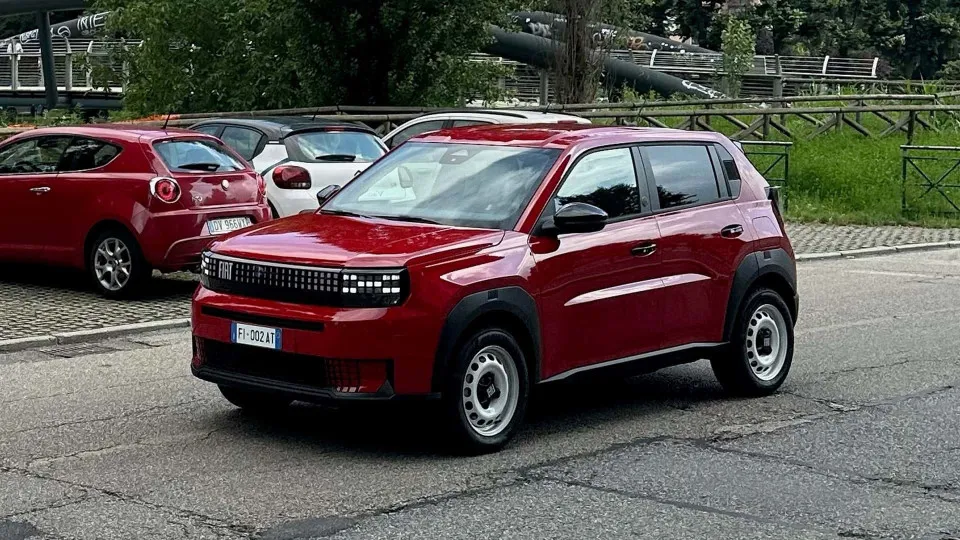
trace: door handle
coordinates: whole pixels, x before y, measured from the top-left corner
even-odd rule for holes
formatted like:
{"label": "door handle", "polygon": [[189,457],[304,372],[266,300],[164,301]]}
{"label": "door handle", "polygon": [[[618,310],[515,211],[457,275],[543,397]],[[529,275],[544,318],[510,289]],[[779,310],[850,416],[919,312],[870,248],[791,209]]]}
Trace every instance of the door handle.
{"label": "door handle", "polygon": [[730,225],[722,229],[720,234],[724,237],[731,238],[739,237],[743,232],[743,227],[738,224],[734,225]]}
{"label": "door handle", "polygon": [[39,194],[46,193],[51,191],[51,188],[46,186],[40,186],[42,187],[38,187],[30,188],[29,191],[35,193]]}
{"label": "door handle", "polygon": [[657,244],[650,242],[652,243],[646,243],[636,246],[631,249],[631,253],[633,256],[644,257],[649,256],[655,253],[657,248]]}

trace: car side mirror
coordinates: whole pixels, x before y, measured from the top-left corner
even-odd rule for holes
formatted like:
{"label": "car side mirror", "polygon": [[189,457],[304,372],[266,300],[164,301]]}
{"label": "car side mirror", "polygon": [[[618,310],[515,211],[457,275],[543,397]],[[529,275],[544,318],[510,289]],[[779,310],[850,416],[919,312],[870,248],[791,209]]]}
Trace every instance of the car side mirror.
{"label": "car side mirror", "polygon": [[330,185],[320,190],[317,194],[317,200],[319,205],[321,206],[340,190],[341,186],[337,185]]}
{"label": "car side mirror", "polygon": [[544,232],[565,233],[583,233],[600,231],[606,226],[609,216],[605,211],[593,205],[580,202],[573,202],[562,206],[553,217],[552,227],[548,226],[544,227]]}

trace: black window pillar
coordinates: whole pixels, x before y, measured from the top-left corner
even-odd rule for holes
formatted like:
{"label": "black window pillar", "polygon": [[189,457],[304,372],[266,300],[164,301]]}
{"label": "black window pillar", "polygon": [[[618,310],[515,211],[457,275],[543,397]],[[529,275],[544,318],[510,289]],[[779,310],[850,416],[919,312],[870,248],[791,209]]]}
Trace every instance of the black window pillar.
{"label": "black window pillar", "polygon": [[51,31],[49,13],[45,12],[37,12],[38,37],[40,42],[42,68],[44,80],[46,103],[47,109],[52,109],[56,108],[58,100],[58,94],[51,35]]}

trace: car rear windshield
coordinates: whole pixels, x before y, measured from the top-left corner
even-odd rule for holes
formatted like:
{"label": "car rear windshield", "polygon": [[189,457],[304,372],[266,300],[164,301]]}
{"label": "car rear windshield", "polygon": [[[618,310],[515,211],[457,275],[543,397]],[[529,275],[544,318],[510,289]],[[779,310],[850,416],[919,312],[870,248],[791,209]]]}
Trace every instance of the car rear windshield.
{"label": "car rear windshield", "polygon": [[512,229],[533,193],[560,154],[560,150],[462,144],[413,143],[401,146],[346,185],[323,209],[324,213],[354,214],[406,221],[435,223],[467,227]]}
{"label": "car rear windshield", "polygon": [[216,141],[191,139],[189,140],[172,140],[157,142],[154,147],[163,161],[171,171],[200,173],[207,172],[222,172],[243,170],[245,166]]}
{"label": "car rear windshield", "polygon": [[308,162],[371,162],[380,158],[386,152],[375,135],[360,131],[338,130],[340,131],[315,131],[293,134],[284,139],[290,158],[295,161]]}

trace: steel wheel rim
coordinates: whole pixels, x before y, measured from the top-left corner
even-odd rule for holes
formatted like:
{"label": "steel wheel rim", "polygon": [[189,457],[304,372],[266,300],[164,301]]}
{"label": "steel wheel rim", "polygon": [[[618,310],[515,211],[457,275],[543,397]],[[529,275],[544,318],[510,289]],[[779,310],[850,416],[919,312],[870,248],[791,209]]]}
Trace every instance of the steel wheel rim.
{"label": "steel wheel rim", "polygon": [[786,322],[780,311],[772,305],[764,304],[756,309],[749,321],[745,343],[747,359],[751,370],[755,377],[762,381],[770,381],[779,376],[786,361],[789,337]]}
{"label": "steel wheel rim", "polygon": [[520,391],[518,371],[513,356],[500,346],[486,346],[476,353],[468,365],[462,383],[462,406],[465,417],[472,430],[483,437],[493,437],[503,432],[510,423],[516,411]]}
{"label": "steel wheel rim", "polygon": [[131,252],[124,242],[116,238],[107,238],[100,243],[95,252],[94,259],[94,270],[96,279],[101,286],[110,291],[119,291],[127,285],[131,277],[133,264]]}

